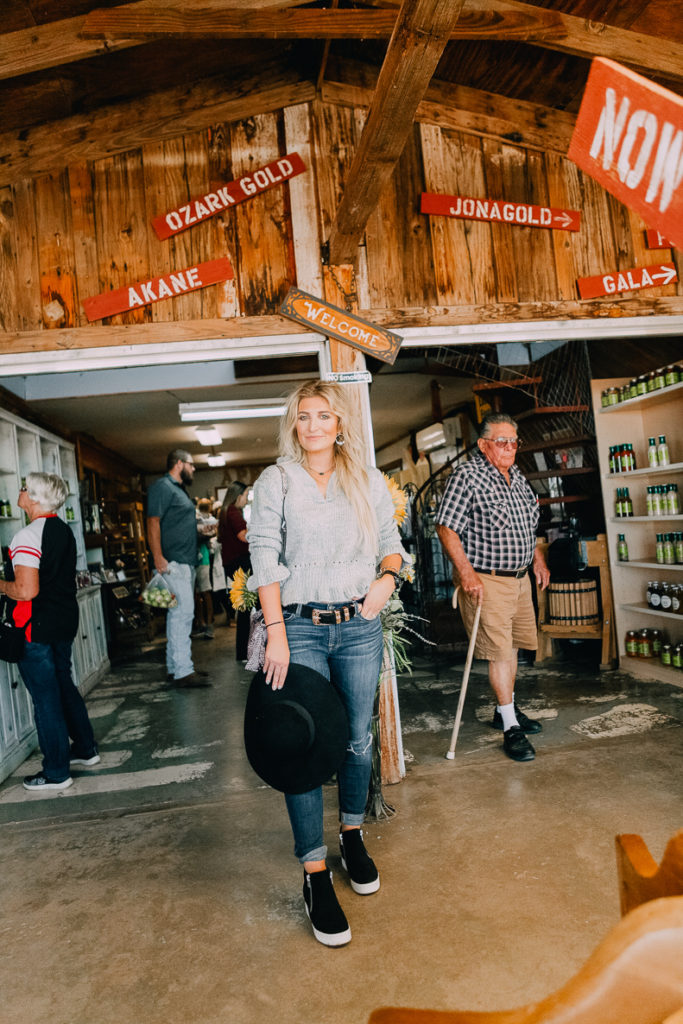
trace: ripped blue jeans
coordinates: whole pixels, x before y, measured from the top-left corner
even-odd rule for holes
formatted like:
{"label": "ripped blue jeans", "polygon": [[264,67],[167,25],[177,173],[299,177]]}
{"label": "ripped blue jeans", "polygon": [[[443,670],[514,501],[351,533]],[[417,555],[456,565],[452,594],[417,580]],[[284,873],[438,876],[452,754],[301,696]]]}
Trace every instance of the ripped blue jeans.
{"label": "ripped blue jeans", "polygon": [[[341,823],[349,825],[361,825],[364,820],[372,766],[372,742],[371,729],[374,700],[382,661],[383,642],[380,618],[366,620],[359,615],[337,625],[315,625],[309,620],[284,611],[291,662],[311,667],[332,681],[345,706],[349,721],[350,739],[345,758],[338,771],[339,809]],[[325,859],[327,852],[323,836],[323,791],[320,787],[309,792],[285,797],[295,842],[295,854],[301,863]],[[316,604],[321,608],[335,607],[331,605]]]}

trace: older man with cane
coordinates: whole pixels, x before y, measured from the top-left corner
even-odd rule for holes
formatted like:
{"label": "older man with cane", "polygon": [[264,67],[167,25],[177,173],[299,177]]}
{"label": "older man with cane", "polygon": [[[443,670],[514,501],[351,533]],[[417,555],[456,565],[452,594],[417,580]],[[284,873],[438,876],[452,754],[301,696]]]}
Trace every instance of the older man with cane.
{"label": "older man with cane", "polygon": [[455,569],[459,581],[461,614],[468,634],[472,632],[478,604],[481,609],[473,656],[489,661],[489,682],[499,702],[491,726],[503,731],[503,748],[508,757],[517,761],[533,761],[535,752],[526,735],[541,732],[541,723],[528,718],[515,703],[514,694],[518,648],[536,650],[537,630],[528,570],[532,566],[537,585],[544,589],[549,584],[550,574],[544,559],[536,547],[535,535],[539,517],[538,498],[514,463],[519,442],[516,422],[507,414],[493,413],[482,421],[478,443],[479,453],[455,470],[449,479],[436,518],[438,536]]}

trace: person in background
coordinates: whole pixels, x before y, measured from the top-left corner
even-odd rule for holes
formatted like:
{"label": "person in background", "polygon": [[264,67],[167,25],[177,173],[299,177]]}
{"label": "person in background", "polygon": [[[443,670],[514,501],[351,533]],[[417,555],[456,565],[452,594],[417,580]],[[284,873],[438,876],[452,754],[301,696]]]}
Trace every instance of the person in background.
{"label": "person in background", "polygon": [[[218,521],[218,540],[221,546],[221,553],[226,577],[231,577],[236,570],[241,568],[246,572],[251,572],[251,563],[247,538],[247,524],[244,518],[243,511],[248,499],[248,486],[240,481],[233,481],[228,486],[223,501]],[[236,661],[246,661],[249,632],[249,613],[238,611],[236,615]]]}
{"label": "person in background", "polygon": [[[314,379],[298,387],[289,398],[280,431],[280,460],[262,473],[255,485],[248,535],[254,570],[249,589],[258,589],[267,637],[263,669],[266,683],[274,689],[286,688],[289,661],[314,669],[333,683],[347,711],[350,735],[345,757],[338,771],[340,823],[339,840],[343,866],[356,893],[371,894],[380,888],[379,872],[365,848],[362,831],[371,775],[372,753],[371,719],[383,654],[383,634],[379,614],[400,582],[399,572],[407,558],[400,543],[390,492],[380,471],[366,465],[366,448],[345,387]],[[323,830],[323,794],[320,786],[309,792],[285,795],[294,838],[295,853],[304,870],[303,898],[316,940],[327,946],[339,946],[351,941],[351,931],[333,888]]]}
{"label": "person in background", "polygon": [[67,498],[68,487],[61,478],[53,474],[36,472],[28,475],[17,502],[29,520],[29,524],[17,532],[10,545],[12,580],[0,580],[0,592],[17,602],[13,614],[16,626],[25,626],[26,644],[24,654],[17,667],[32,700],[38,740],[43,757],[42,771],[24,778],[23,785],[29,792],[60,791],[72,786],[71,765],[90,767],[101,762],[85,703],[72,678],[71,669],[72,644],[77,632],[79,613],[76,595],[76,544],[71,528],[55,514]]}
{"label": "person in background", "polygon": [[551,578],[546,563],[535,542],[539,514],[538,497],[514,463],[519,442],[516,422],[506,414],[494,413],[485,417],[481,424],[477,455],[451,473],[436,518],[437,534],[454,567],[461,589],[459,604],[466,631],[471,635],[477,603],[482,605],[473,656],[489,661],[489,682],[499,702],[491,726],[503,731],[503,751],[514,761],[532,761],[536,753],[526,734],[540,733],[542,724],[527,717],[516,704],[514,692],[518,649],[537,650],[537,629],[528,568],[533,568],[536,584],[545,590]]}
{"label": "person in background", "polygon": [[[235,613],[227,591],[227,581],[222,559],[221,546],[216,533],[211,542],[211,577],[214,609],[226,611],[225,626],[230,626],[235,618]],[[222,501],[214,501],[212,508],[213,514],[217,522],[222,505]]]}
{"label": "person in background", "polygon": [[176,449],[167,456],[167,473],[150,487],[148,492],[147,529],[148,542],[155,568],[164,578],[171,591],[175,594],[177,605],[167,611],[167,640],[166,653],[167,677],[180,687],[203,687],[212,685],[206,673],[193,667],[190,636],[194,613],[194,583],[197,560],[197,532],[195,506],[184,488],[193,481],[195,467],[192,457],[186,450]]}
{"label": "person in background", "polygon": [[214,639],[214,615],[212,595],[211,564],[211,541],[216,536],[217,528],[217,520],[212,513],[212,500],[207,498],[202,498],[197,502],[196,513],[198,549],[198,559],[195,588],[195,617],[197,625],[197,634],[191,634],[202,636],[207,639]]}

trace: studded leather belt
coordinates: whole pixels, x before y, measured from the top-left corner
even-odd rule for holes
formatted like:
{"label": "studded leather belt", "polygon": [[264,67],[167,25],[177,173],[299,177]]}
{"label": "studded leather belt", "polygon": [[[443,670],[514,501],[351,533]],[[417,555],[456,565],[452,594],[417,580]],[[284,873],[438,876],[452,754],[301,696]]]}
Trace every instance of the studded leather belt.
{"label": "studded leather belt", "polygon": [[359,612],[359,606],[355,603],[330,609],[322,609],[303,604],[301,605],[296,604],[285,606],[284,610],[300,616],[301,617],[311,619],[314,625],[330,625],[339,624],[343,622],[347,622]]}

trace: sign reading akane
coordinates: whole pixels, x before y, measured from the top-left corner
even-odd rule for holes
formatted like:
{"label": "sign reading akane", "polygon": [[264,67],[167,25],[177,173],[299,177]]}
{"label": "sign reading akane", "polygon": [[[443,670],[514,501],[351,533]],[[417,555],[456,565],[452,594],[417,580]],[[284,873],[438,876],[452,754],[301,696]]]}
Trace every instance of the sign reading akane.
{"label": "sign reading akane", "polygon": [[224,257],[180,270],[176,270],[159,277],[134,283],[125,287],[81,300],[89,322],[117,314],[168,298],[173,298],[234,277],[233,270],[228,259]]}
{"label": "sign reading akane", "polygon": [[568,153],[570,159],[628,207],[639,213],[650,227],[655,228],[679,247],[683,247],[683,98],[608,59],[596,58],[592,64]]}
{"label": "sign reading akane", "polygon": [[400,336],[349,313],[314,296],[291,287],[280,308],[281,314],[322,334],[333,337],[385,362],[393,365],[403,339]]}

